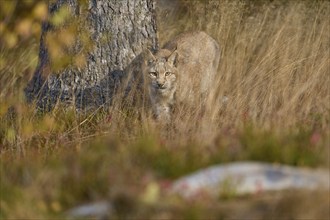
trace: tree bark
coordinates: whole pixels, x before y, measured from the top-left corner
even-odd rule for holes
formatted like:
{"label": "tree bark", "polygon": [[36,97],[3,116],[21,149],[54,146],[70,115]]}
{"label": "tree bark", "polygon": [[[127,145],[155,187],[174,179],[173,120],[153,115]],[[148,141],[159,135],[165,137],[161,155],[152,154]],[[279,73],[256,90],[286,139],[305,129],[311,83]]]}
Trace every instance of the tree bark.
{"label": "tree bark", "polygon": [[[77,109],[94,108],[101,106],[106,106],[110,104],[116,87],[120,84],[125,76],[124,70],[146,47],[150,47],[155,50],[158,49],[157,33],[155,9],[155,4],[154,0],[89,0],[88,4],[87,19],[86,26],[83,31],[89,31],[94,45],[93,50],[88,53],[87,63],[86,67],[81,69],[70,66],[56,74],[50,67],[49,51],[45,42],[47,33],[52,31],[53,27],[49,22],[45,22],[42,27],[42,34],[40,42],[39,63],[34,75],[25,90],[28,103],[35,101],[38,108],[44,111],[50,111],[58,102],[70,103],[74,105]],[[54,14],[64,4],[69,4],[75,17],[80,17],[79,4],[79,0],[58,0],[54,3],[49,5],[50,14]]]}

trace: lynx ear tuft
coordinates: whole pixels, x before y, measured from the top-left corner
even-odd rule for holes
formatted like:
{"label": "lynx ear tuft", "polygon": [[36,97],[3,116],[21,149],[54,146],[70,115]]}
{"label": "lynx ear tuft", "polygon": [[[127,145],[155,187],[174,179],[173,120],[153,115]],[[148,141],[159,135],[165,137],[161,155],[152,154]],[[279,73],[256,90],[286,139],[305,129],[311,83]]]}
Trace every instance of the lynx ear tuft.
{"label": "lynx ear tuft", "polygon": [[173,52],[172,53],[167,59],[167,61],[171,64],[176,67],[177,65],[177,61],[178,53],[176,50]]}
{"label": "lynx ear tuft", "polygon": [[144,56],[145,54],[145,61],[147,62],[151,62],[155,60],[156,59],[152,52],[148,49],[146,50]]}

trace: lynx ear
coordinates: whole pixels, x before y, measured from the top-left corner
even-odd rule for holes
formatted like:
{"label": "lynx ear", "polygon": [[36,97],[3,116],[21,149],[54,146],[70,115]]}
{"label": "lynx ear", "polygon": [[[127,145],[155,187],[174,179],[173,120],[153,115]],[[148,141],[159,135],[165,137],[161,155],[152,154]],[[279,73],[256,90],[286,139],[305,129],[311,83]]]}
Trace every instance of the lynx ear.
{"label": "lynx ear", "polygon": [[167,61],[171,64],[176,67],[177,65],[177,61],[178,53],[176,50],[173,52],[172,53],[167,59]]}
{"label": "lynx ear", "polygon": [[156,60],[156,59],[152,52],[148,49],[147,49],[145,53],[145,62],[148,62]]}

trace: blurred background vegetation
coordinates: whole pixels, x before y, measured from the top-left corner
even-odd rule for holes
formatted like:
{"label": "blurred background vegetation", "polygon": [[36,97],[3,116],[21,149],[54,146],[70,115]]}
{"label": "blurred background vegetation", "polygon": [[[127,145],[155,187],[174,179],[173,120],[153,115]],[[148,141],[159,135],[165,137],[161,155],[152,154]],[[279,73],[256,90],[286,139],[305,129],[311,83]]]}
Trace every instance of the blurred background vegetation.
{"label": "blurred background vegetation", "polygon": [[[207,126],[203,122],[185,115],[178,115],[172,130],[160,131],[152,120],[141,121],[133,112],[116,105],[108,110],[102,110],[84,115],[60,107],[51,112],[41,115],[34,111],[34,107],[26,104],[23,90],[33,74],[38,62],[38,50],[42,22],[49,20],[55,24],[61,24],[71,16],[65,8],[54,15],[49,15],[46,1],[29,0],[19,1],[0,1],[0,194],[0,219],[27,219],[63,217],[64,211],[78,204],[105,199],[110,200],[115,206],[114,218],[172,219],[177,218],[186,219],[225,218],[273,219],[286,218],[329,219],[329,196],[324,192],[275,192],[270,194],[239,197],[231,196],[223,197],[219,195],[217,199],[202,198],[187,202],[175,197],[163,194],[163,188],[175,178],[209,165],[241,160],[252,160],[287,164],[298,166],[329,168],[329,120],[330,80],[329,76],[330,62],[330,1],[248,1],[232,0],[212,1],[158,0],[157,17],[161,44],[184,31],[203,30],[217,40],[222,48],[222,54],[216,91],[218,97],[228,97],[228,102],[215,104],[215,120]],[[62,46],[70,46],[76,36],[76,28],[63,29],[49,38],[49,44],[54,50],[54,57],[62,53],[57,51]],[[77,55],[75,62],[79,65],[84,66],[84,56]],[[150,193],[150,186],[155,186],[160,191]]]}
{"label": "blurred background vegetation", "polygon": [[41,32],[41,22],[46,20],[48,16],[48,7],[47,2],[31,0],[24,1],[2,1],[1,5],[0,14],[0,29],[2,45],[8,48],[14,48],[19,43],[25,40],[26,41],[32,38],[39,39]]}

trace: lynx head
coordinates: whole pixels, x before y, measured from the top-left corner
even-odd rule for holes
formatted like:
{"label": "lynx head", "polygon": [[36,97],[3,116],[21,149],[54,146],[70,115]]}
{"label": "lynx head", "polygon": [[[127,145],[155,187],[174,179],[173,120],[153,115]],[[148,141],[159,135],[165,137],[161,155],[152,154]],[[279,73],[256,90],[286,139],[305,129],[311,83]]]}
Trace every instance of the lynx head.
{"label": "lynx head", "polygon": [[176,68],[178,52],[177,51],[171,52],[168,50],[162,49],[154,55],[151,51],[147,50],[145,56],[145,64],[144,73],[150,84],[151,88],[157,91],[163,93],[175,89],[177,76],[177,66]]}

